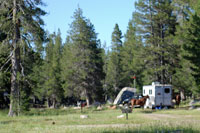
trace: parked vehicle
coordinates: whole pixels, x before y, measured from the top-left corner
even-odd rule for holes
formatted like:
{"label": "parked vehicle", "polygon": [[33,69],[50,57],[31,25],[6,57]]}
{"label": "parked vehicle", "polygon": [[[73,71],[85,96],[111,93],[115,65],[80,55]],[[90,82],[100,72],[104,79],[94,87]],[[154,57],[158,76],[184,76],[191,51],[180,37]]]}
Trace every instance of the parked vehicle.
{"label": "parked vehicle", "polygon": [[161,107],[159,108],[165,107],[170,108],[168,107],[173,107],[172,100],[172,85],[162,84],[161,84],[158,82],[153,82],[152,85],[143,86],[143,96],[149,95],[149,100],[148,98],[145,104],[144,108],[152,108]]}

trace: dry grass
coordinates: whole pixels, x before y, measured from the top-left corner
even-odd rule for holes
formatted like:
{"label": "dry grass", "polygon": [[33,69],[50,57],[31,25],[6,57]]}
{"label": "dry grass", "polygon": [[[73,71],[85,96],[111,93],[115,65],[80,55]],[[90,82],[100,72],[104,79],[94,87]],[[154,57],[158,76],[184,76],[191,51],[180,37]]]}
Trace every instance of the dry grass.
{"label": "dry grass", "polygon": [[[104,133],[111,132],[154,132],[161,131],[159,132],[177,131],[179,130],[184,132],[200,132],[200,110],[185,110],[181,109],[171,110],[159,110],[155,111],[150,110],[134,109],[133,113],[129,114],[129,118],[127,121],[125,118],[117,119],[117,115],[121,115],[121,111],[117,109],[113,110],[105,109],[107,110],[98,111],[94,109],[84,109],[84,112],[82,113],[78,110],[69,109],[63,110],[56,110],[50,109],[52,110],[33,110],[26,115],[12,118],[11,117],[7,117],[6,112],[0,112],[0,132],[19,133],[29,133],[27,132],[33,133],[37,132],[46,133],[50,133],[83,132],[106,132]],[[88,119],[81,119],[80,116],[81,114],[88,115]]]}

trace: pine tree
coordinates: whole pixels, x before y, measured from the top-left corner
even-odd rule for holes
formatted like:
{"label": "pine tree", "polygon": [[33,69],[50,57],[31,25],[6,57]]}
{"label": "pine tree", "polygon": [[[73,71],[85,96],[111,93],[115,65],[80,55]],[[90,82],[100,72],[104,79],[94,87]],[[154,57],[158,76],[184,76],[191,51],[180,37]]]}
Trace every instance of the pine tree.
{"label": "pine tree", "polygon": [[60,64],[62,51],[62,43],[60,30],[59,29],[57,34],[50,34],[49,37],[49,41],[47,44],[45,52],[46,54],[44,64],[43,70],[44,68],[43,79],[44,83],[42,86],[43,89],[44,87],[43,93],[42,91],[43,94],[46,98],[48,103],[48,107],[50,107],[51,104],[54,109],[56,106],[56,104],[60,103],[62,98],[63,92],[63,90],[61,84],[61,68]]}
{"label": "pine tree", "polygon": [[176,62],[177,66],[175,70],[175,72],[172,78],[172,83],[174,90],[180,92],[181,96],[181,97],[184,101],[185,97],[186,99],[185,95],[190,96],[194,95],[196,92],[196,85],[193,75],[192,77],[192,73],[193,73],[191,69],[192,65],[189,61],[184,58],[185,54],[185,50],[183,49],[184,43],[184,36],[183,36],[185,32],[184,28],[185,23],[187,22],[190,17],[191,8],[189,0],[176,0],[178,1],[173,1],[174,11],[174,12],[176,15],[177,21],[179,25],[176,26],[176,35],[174,39],[174,43],[178,46],[176,51],[177,55],[176,57],[178,60],[178,62]]}
{"label": "pine tree", "polygon": [[[200,50],[199,52],[200,46],[200,39],[199,41],[200,35],[199,33],[200,29],[199,27],[200,23],[199,5],[200,4],[194,4],[192,7],[193,11],[190,12],[190,19],[186,21],[182,27],[182,31],[183,30],[185,31],[181,34],[183,45],[184,51],[185,49],[184,57],[192,63],[191,69],[192,69],[194,73],[192,73],[196,81],[197,85],[200,85]],[[199,90],[196,91],[199,92]]]}
{"label": "pine tree", "polygon": [[177,24],[176,22],[176,18],[173,13],[173,9],[172,2],[171,0],[159,1],[155,0],[149,0],[145,1],[139,0],[136,4],[136,8],[135,17],[137,29],[137,34],[141,36],[145,48],[146,60],[145,58],[146,66],[145,64],[146,68],[145,67],[146,72],[144,80],[146,85],[153,81],[158,81],[162,83],[171,83],[172,76],[175,72],[176,64],[177,60],[176,57],[177,51],[176,51],[178,46],[177,46],[173,43],[173,39],[175,34],[176,28],[175,28]]}
{"label": "pine tree", "polygon": [[10,46],[8,45],[6,45],[2,44],[3,40],[6,39],[6,35],[5,34],[0,32],[0,104],[1,108],[9,107],[8,106],[8,100],[4,95],[4,93],[9,93],[10,91],[10,79],[11,75],[10,70],[10,62],[11,64],[10,60],[9,55]]}
{"label": "pine tree", "polygon": [[187,60],[182,57],[181,58],[181,59],[179,63],[180,67],[176,68],[176,72],[173,76],[173,77],[172,81],[173,79],[172,85],[173,83],[173,89],[178,92],[180,92],[181,96],[181,99],[185,100],[187,98],[184,96],[194,96],[198,94],[197,88],[194,77],[192,76],[192,72],[193,73],[191,68],[192,66],[192,64]]}
{"label": "pine tree", "polygon": [[[144,47],[142,44],[141,40],[136,35],[136,28],[134,24],[134,19],[128,23],[128,27],[127,32],[125,35],[125,39],[121,54],[122,62],[121,60],[122,72],[122,81],[123,86],[127,86],[131,87],[142,88],[142,81],[143,75],[142,75],[144,67],[143,55],[142,55]],[[136,80],[136,86],[134,86],[134,80]]]}
{"label": "pine tree", "polygon": [[55,107],[57,101],[58,102],[60,103],[63,96],[63,90],[61,80],[61,65],[62,49],[62,42],[60,29],[59,29],[55,38],[55,42],[53,54],[53,60],[52,60],[53,62],[52,66],[55,73],[54,78],[54,82],[55,80],[54,86],[53,84],[54,90],[52,92],[53,95],[52,96],[53,107]]}
{"label": "pine tree", "polygon": [[121,80],[121,57],[122,41],[122,33],[120,29],[119,28],[118,24],[115,24],[114,31],[112,33],[112,43],[111,41],[112,50],[109,54],[108,60],[109,60],[107,69],[106,78],[106,84],[109,89],[109,91],[113,92],[115,96],[119,91],[119,89],[122,88],[120,80]]}
{"label": "pine tree", "polygon": [[[103,67],[103,71],[106,76],[106,74],[108,69],[108,65],[109,59],[108,61],[109,57],[108,59],[109,55],[109,50],[107,49],[107,45],[105,41],[103,45],[102,53],[103,65],[104,63]],[[103,89],[104,93],[103,91],[104,95],[104,100],[107,101],[108,100],[108,96],[112,95],[111,94],[111,92],[110,92],[108,87],[106,83],[106,78],[104,78],[103,81]]]}
{"label": "pine tree", "polygon": [[20,73],[21,73],[19,82],[20,94],[20,102],[19,100],[20,112],[24,113],[22,112],[24,111],[28,111],[31,105],[31,99],[34,99],[34,94],[33,94],[36,88],[37,84],[41,78],[39,77],[38,73],[34,73],[36,72],[35,70],[41,67],[39,65],[41,64],[42,60],[39,52],[35,51],[31,48],[30,48],[26,45],[22,48],[20,49],[21,53],[21,64],[22,68]]}
{"label": "pine tree", "polygon": [[88,105],[90,104],[91,100],[96,100],[98,96],[101,98],[103,93],[96,93],[103,90],[102,87],[102,79],[104,78],[103,71],[103,61],[101,55],[100,41],[97,38],[97,33],[95,33],[95,31],[94,27],[89,20],[84,17],[82,11],[79,7],[75,12],[73,18],[74,19],[70,26],[69,35],[67,41],[65,45],[63,59],[65,59],[61,61],[66,65],[61,65],[63,66],[62,70],[63,76],[63,81],[65,81],[64,86],[67,93],[69,92],[73,92],[76,96],[80,98],[81,97],[86,99]]}
{"label": "pine tree", "polygon": [[[46,70],[44,64],[45,63],[44,59],[44,55],[45,51],[44,52],[43,42],[39,40],[40,41],[35,42],[35,45],[36,43],[38,47],[35,47],[35,49],[31,49],[30,51],[33,51],[29,54],[30,55],[25,57],[28,58],[29,62],[25,63],[25,68],[23,69],[27,69],[26,66],[28,66],[29,71],[30,71],[26,77],[27,77],[26,81],[28,81],[28,83],[31,88],[31,92],[30,96],[29,96],[32,101],[34,107],[37,99],[38,100],[43,101],[43,99],[45,95],[43,86],[42,86],[44,83],[45,82],[43,78],[44,75],[43,74],[45,71]],[[47,41],[46,38],[45,41]]]}
{"label": "pine tree", "polygon": [[5,0],[1,0],[0,3],[1,9],[0,14],[1,18],[0,21],[1,25],[0,30],[4,33],[6,34],[6,39],[4,40],[4,44],[9,44],[12,46],[11,59],[12,66],[11,68],[12,72],[11,81],[10,102],[9,116],[11,116],[18,115],[20,110],[19,105],[20,89],[19,82],[20,72],[22,68],[20,58],[20,53],[21,42],[24,41],[24,42],[29,43],[33,40],[42,39],[44,32],[42,28],[41,27],[44,23],[40,17],[41,15],[45,15],[46,13],[38,7],[38,6],[43,4],[41,0],[8,0],[10,1]]}

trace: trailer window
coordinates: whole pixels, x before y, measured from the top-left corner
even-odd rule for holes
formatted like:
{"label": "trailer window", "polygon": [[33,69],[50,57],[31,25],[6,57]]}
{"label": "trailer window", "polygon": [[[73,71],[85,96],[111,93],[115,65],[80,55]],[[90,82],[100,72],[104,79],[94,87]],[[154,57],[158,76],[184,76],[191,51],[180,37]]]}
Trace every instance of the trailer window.
{"label": "trailer window", "polygon": [[152,94],[152,90],[149,90],[149,94]]}
{"label": "trailer window", "polygon": [[165,88],[165,93],[170,93],[170,89],[169,88]]}
{"label": "trailer window", "polygon": [[145,90],[143,92],[145,95]]}

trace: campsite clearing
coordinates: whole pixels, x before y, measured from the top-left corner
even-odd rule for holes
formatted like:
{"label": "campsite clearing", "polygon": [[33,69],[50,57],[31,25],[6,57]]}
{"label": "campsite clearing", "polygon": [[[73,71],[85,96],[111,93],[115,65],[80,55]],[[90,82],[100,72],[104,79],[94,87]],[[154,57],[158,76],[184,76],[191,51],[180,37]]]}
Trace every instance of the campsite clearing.
{"label": "campsite clearing", "polygon": [[[98,111],[94,109],[85,109],[83,113],[78,110],[74,111],[73,109],[59,110],[50,109],[41,111],[37,110],[32,111],[29,115],[16,117],[7,117],[5,112],[0,112],[0,132],[9,132],[7,133],[16,132],[25,133],[30,132],[28,133],[35,132],[59,132],[57,133],[68,132],[128,132],[139,131],[144,132],[167,131],[174,131],[178,130],[186,132],[200,132],[200,124],[199,126],[200,119],[199,110],[185,110],[181,109],[165,110],[153,110],[134,109],[132,113],[129,114],[129,119],[122,118],[118,119],[117,116],[121,115],[121,111],[119,109],[113,110],[106,109],[101,111]],[[81,119],[80,116],[81,114],[88,115],[88,119]]]}

